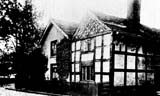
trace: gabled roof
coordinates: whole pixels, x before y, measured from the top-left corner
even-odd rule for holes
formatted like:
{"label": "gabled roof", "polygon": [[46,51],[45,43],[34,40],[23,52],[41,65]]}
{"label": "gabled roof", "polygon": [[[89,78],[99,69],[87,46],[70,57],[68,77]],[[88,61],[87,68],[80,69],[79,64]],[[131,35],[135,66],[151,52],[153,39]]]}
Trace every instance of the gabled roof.
{"label": "gabled roof", "polygon": [[94,36],[97,35],[106,33],[110,33],[111,31],[111,29],[102,22],[99,20],[98,19],[95,15],[94,17],[94,14],[93,14],[89,12],[88,12],[85,17],[84,17],[80,23],[78,28],[77,28],[76,32],[73,37],[73,39],[81,39]]}
{"label": "gabled roof", "polygon": [[68,35],[70,36],[74,35],[75,32],[78,26],[78,24],[73,22],[66,22],[59,20],[54,20],[55,22],[58,26],[60,28]]}
{"label": "gabled roof", "polygon": [[76,30],[78,25],[74,23],[70,23],[59,20],[51,19],[50,20],[44,31],[40,40],[40,44],[43,44],[50,31],[53,26],[56,27],[57,31],[58,29],[60,33],[61,32],[67,39],[71,39],[69,38],[74,34]]}

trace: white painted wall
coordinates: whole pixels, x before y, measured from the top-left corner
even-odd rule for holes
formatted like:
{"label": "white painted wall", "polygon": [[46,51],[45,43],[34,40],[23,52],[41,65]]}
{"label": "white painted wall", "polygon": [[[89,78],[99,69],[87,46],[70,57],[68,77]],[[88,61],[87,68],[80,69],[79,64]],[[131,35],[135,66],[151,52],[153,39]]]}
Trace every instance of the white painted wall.
{"label": "white painted wall", "polygon": [[46,79],[48,79],[46,78],[50,79],[50,64],[55,63],[56,63],[56,57],[54,58],[52,57],[51,59],[50,51],[51,45],[51,41],[57,40],[58,42],[58,43],[64,38],[65,38],[61,31],[61,30],[58,29],[56,25],[53,25],[53,26],[50,31],[45,40],[43,46],[42,44],[42,49],[43,53],[48,59],[48,67],[47,65],[48,69],[45,75]]}

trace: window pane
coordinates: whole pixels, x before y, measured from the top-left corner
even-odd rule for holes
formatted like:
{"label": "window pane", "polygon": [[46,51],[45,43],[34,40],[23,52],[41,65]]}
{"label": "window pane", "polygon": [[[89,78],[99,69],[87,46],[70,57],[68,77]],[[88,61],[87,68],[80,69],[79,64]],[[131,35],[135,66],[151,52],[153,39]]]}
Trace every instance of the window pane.
{"label": "window pane", "polygon": [[127,69],[135,69],[135,56],[127,56]]}
{"label": "window pane", "polygon": [[136,51],[136,49],[134,48],[127,48],[127,52],[131,53],[135,53]]}
{"label": "window pane", "polygon": [[89,53],[87,54],[83,54],[82,57],[82,61],[88,61],[93,60],[93,53]]}
{"label": "window pane", "polygon": [[150,83],[150,84],[154,84],[154,73],[147,73],[147,81],[151,82]]}
{"label": "window pane", "polygon": [[72,64],[72,72],[74,72],[74,64]]}
{"label": "window pane", "polygon": [[109,72],[110,68],[109,61],[107,62],[103,62],[103,72]]}
{"label": "window pane", "polygon": [[115,49],[116,51],[120,51],[124,52],[125,50],[125,45],[120,43],[119,44],[115,44]]}
{"label": "window pane", "polygon": [[68,82],[70,82],[70,74],[69,74],[66,80]]}
{"label": "window pane", "polygon": [[101,46],[102,44],[102,36],[97,36],[96,39],[96,46]]}
{"label": "window pane", "polygon": [[152,70],[151,59],[150,57],[149,57],[145,59],[145,62],[147,66],[147,70]]}
{"label": "window pane", "polygon": [[101,59],[101,46],[100,48],[96,48],[96,59]]}
{"label": "window pane", "polygon": [[106,34],[105,36],[104,34],[104,45],[110,45],[111,43],[111,39],[112,39],[110,34]]}
{"label": "window pane", "polygon": [[103,82],[109,82],[109,76],[107,75],[103,75]]}
{"label": "window pane", "polygon": [[74,62],[75,52],[73,52],[72,55],[72,62]]}
{"label": "window pane", "polygon": [[133,72],[127,72],[127,83],[125,84],[130,85],[135,85],[135,73]]}
{"label": "window pane", "polygon": [[76,82],[79,82],[80,80],[80,75],[76,75]]}
{"label": "window pane", "polygon": [[120,44],[121,48],[121,52],[122,50],[124,53],[125,49],[125,45],[124,44]]}
{"label": "window pane", "polygon": [[115,49],[116,51],[120,51],[120,44],[115,44]]}
{"label": "window pane", "polygon": [[142,85],[145,81],[145,73],[144,72],[142,73],[138,73],[138,85]]}
{"label": "window pane", "polygon": [[114,75],[114,86],[124,86],[124,72],[115,72]]}
{"label": "window pane", "polygon": [[138,69],[143,70],[145,70],[145,58],[143,57],[138,57],[137,64],[138,62]]}
{"label": "window pane", "polygon": [[141,46],[138,50],[138,54],[143,54],[143,50]]}
{"label": "window pane", "polygon": [[84,51],[88,51],[88,45],[87,40],[83,40],[82,43],[82,49],[80,50]]}
{"label": "window pane", "polygon": [[75,51],[75,43],[72,43],[72,51]]}
{"label": "window pane", "polygon": [[75,64],[75,69],[76,67],[75,72],[79,72],[80,70],[80,68],[79,64]]}
{"label": "window pane", "polygon": [[100,81],[100,75],[97,75],[96,73],[95,78],[96,83],[99,83]]}
{"label": "window pane", "polygon": [[76,61],[79,61],[80,59],[80,51],[77,51],[76,54]]}
{"label": "window pane", "polygon": [[51,41],[51,56],[55,56],[56,54],[56,41]]}
{"label": "window pane", "polygon": [[91,52],[94,48],[94,44],[95,46],[94,41],[95,39],[93,37],[91,40],[90,48]]}
{"label": "window pane", "polygon": [[76,50],[80,50],[80,41],[77,41],[76,44]]}
{"label": "window pane", "polygon": [[101,66],[100,62],[95,62],[95,72],[100,72]]}
{"label": "window pane", "polygon": [[74,82],[75,78],[74,80],[74,75],[72,75],[72,82]]}
{"label": "window pane", "polygon": [[85,51],[83,52],[88,51],[92,51],[94,48],[94,39],[85,39],[87,40],[83,40],[82,43],[82,51]]}
{"label": "window pane", "polygon": [[115,57],[115,61],[114,59],[115,64],[115,68],[119,69],[117,68],[121,69],[124,69],[124,55],[120,55],[116,54]]}
{"label": "window pane", "polygon": [[110,57],[110,46],[106,46],[104,47],[103,58],[105,59],[109,59]]}

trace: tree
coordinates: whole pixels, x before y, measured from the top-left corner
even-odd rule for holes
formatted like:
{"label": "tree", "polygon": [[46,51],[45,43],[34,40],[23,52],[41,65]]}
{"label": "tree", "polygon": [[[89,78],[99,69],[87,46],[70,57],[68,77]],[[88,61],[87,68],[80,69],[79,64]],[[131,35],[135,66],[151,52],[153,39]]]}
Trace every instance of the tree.
{"label": "tree", "polygon": [[4,40],[8,40],[10,36],[13,36],[16,40],[16,51],[21,53],[25,53],[27,54],[31,52],[37,45],[37,41],[39,40],[39,34],[41,31],[41,29],[36,27],[37,25],[36,20],[37,16],[36,13],[33,13],[32,3],[30,1],[26,0],[24,6],[23,6],[15,0],[1,0],[0,3],[0,36],[3,37]]}
{"label": "tree", "polygon": [[1,0],[0,3],[0,36],[2,40],[7,41],[12,37],[14,38],[16,43],[15,48],[15,53],[17,53],[13,55],[14,57],[14,68],[17,74],[17,76],[16,76],[18,81],[21,80],[23,81],[24,79],[28,78],[29,75],[28,70],[30,70],[25,68],[29,68],[28,66],[32,67],[32,65],[28,65],[30,62],[27,61],[31,59],[27,59],[30,58],[29,55],[30,53],[31,55],[32,51],[36,49],[38,45],[38,41],[40,38],[40,33],[42,33],[42,29],[38,28],[38,24],[36,22],[37,17],[36,12],[34,14],[33,11],[32,5],[31,1],[27,0],[26,0],[24,5],[23,5],[16,1],[18,0]]}

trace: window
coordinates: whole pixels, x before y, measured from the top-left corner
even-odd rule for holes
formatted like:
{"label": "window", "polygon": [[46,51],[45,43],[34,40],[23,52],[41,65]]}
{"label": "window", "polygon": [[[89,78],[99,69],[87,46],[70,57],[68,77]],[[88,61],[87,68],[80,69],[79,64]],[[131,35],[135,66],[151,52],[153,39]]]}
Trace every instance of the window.
{"label": "window", "polygon": [[127,56],[127,69],[135,69],[135,56]]}
{"label": "window", "polygon": [[102,36],[97,36],[96,39],[96,46],[101,46],[102,44]]}
{"label": "window", "polygon": [[72,42],[72,59],[71,57],[72,61],[72,63],[71,70],[72,68],[71,73],[71,82],[79,82],[80,80],[80,69],[81,67],[79,63],[80,61],[81,50],[80,52],[81,46],[81,41],[75,41],[77,42]]}
{"label": "window", "polygon": [[103,62],[103,72],[109,72],[110,70],[110,68],[109,61],[105,62]]}
{"label": "window", "polygon": [[82,54],[82,58],[81,61],[89,61],[93,60],[94,53],[93,55],[93,53],[89,53],[87,54]]}
{"label": "window", "polygon": [[96,59],[101,59],[101,58],[102,54],[101,56],[102,51],[101,53],[102,48],[100,47],[101,48],[96,48]]}
{"label": "window", "polygon": [[134,48],[134,49],[127,46],[126,45],[118,44],[119,45],[115,45],[114,63],[114,70],[115,68],[114,76],[114,85],[117,86],[131,86],[142,85],[147,82],[151,82],[149,83],[154,84],[154,72],[151,65],[152,61],[152,56],[154,55],[148,54],[144,54],[141,46],[138,50],[138,48]]}
{"label": "window", "polygon": [[135,72],[127,72],[127,83],[126,83],[128,86],[135,85]]}
{"label": "window", "polygon": [[80,41],[77,41],[76,44],[76,50],[80,50]]}
{"label": "window", "polygon": [[95,72],[100,72],[101,68],[101,63],[99,62],[95,62]]}
{"label": "window", "polygon": [[124,86],[124,72],[115,72],[114,75],[114,85],[117,86]]}
{"label": "window", "polygon": [[98,83],[100,82],[100,75],[95,75],[95,82]]}
{"label": "window", "polygon": [[110,45],[111,43],[111,38],[112,40],[111,36],[112,38],[111,34],[106,34],[108,35],[104,35],[104,40],[103,38],[104,42],[104,45]]}
{"label": "window", "polygon": [[103,75],[103,82],[109,82],[109,75]]}
{"label": "window", "polygon": [[120,55],[116,54],[115,57],[115,68],[124,69],[124,58],[125,60],[124,55]]}
{"label": "window", "polygon": [[105,46],[104,48],[103,55],[103,59],[109,59],[110,57],[110,46]]}
{"label": "window", "polygon": [[94,47],[94,39],[85,39],[87,40],[83,40],[82,43],[82,51],[84,52],[89,51],[93,51]]}
{"label": "window", "polygon": [[56,46],[57,40],[53,41],[51,41],[51,57],[56,55],[56,49],[57,51]]}
{"label": "window", "polygon": [[144,70],[145,68],[145,58],[143,57],[138,57],[137,64],[138,62],[138,69],[140,70]]}
{"label": "window", "polygon": [[79,61],[80,59],[80,51],[76,51],[76,61]]}
{"label": "window", "polygon": [[75,51],[75,42],[73,42],[72,45],[72,51]]}
{"label": "window", "polygon": [[138,85],[142,85],[144,83],[145,79],[145,72],[140,72],[142,73],[138,73]]}

